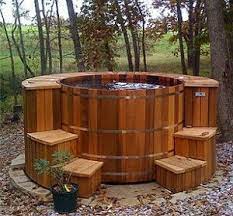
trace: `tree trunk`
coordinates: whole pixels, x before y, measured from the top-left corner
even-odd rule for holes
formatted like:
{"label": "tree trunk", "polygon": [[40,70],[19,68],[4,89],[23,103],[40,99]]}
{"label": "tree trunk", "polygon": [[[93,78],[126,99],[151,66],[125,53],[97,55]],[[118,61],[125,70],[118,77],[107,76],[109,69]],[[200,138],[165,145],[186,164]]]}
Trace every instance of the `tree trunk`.
{"label": "tree trunk", "polygon": [[113,71],[113,68],[112,57],[108,41],[106,41],[105,44],[105,48],[107,56],[106,63],[108,71]]}
{"label": "tree trunk", "polygon": [[133,45],[134,53],[135,67],[135,71],[139,71],[140,67],[140,56],[139,52],[138,41],[137,39],[138,37],[135,27],[133,26],[132,19],[129,7],[129,3],[128,0],[124,0],[126,15],[127,18],[129,23],[129,28],[131,33]]}
{"label": "tree trunk", "polygon": [[195,76],[199,76],[200,74],[200,45],[198,44],[194,44],[194,48],[195,46],[193,53],[193,75]]}
{"label": "tree trunk", "polygon": [[[15,0],[16,14],[18,24],[18,28],[19,32],[20,43],[19,47],[21,48],[22,57],[24,69],[24,73],[26,77],[28,77],[27,64],[25,49],[23,36],[22,29],[21,19],[19,11],[20,4],[19,6],[18,0]],[[21,3],[22,5],[23,0]]]}
{"label": "tree trunk", "polygon": [[140,15],[142,19],[142,44],[143,60],[144,70],[146,73],[147,69],[147,65],[146,54],[145,37],[145,22],[144,15],[140,6],[138,0],[134,0],[136,1],[136,4],[138,8]]}
{"label": "tree trunk", "polygon": [[[42,12],[44,19],[46,35],[46,63],[47,65],[47,61],[49,62],[48,71],[50,75],[52,72],[52,55],[50,39],[50,26],[48,20],[48,18],[46,14],[45,8],[45,4],[44,0],[42,0]],[[52,8],[51,9],[52,11]]]}
{"label": "tree trunk", "polygon": [[5,34],[8,44],[9,51],[10,55],[11,65],[11,69],[13,84],[14,100],[14,105],[15,107],[18,103],[17,98],[17,91],[16,80],[15,69],[13,53],[12,46],[9,35],[8,33],[6,24],[4,16],[1,9],[0,10],[0,14],[2,18],[2,21]]}
{"label": "tree trunk", "polygon": [[15,19],[14,28],[13,28],[11,33],[12,37],[12,40],[17,51],[19,57],[21,61],[26,68],[27,70],[30,74],[30,75],[34,77],[35,75],[27,63],[26,61],[25,63],[23,56],[21,52],[21,50],[16,40],[15,36],[15,32],[17,28],[17,19]]}
{"label": "tree trunk", "polygon": [[75,13],[73,4],[72,0],[66,0],[69,17],[70,23],[70,31],[71,35],[74,45],[75,56],[77,64],[78,70],[81,71],[85,71],[85,68],[82,55],[81,45],[78,28],[78,25],[76,13]]}
{"label": "tree trunk", "polygon": [[63,56],[62,47],[61,32],[61,22],[60,17],[58,4],[58,0],[55,0],[56,10],[57,19],[57,23],[58,33],[57,31],[58,40],[59,56],[59,63],[60,73],[64,72],[63,71]]}
{"label": "tree trunk", "polygon": [[177,11],[178,27],[178,32],[179,42],[181,58],[181,62],[182,70],[183,74],[187,75],[187,70],[185,60],[184,49],[183,42],[182,25],[182,16],[180,4],[180,0],[176,0]]}
{"label": "tree trunk", "polygon": [[131,50],[130,45],[129,39],[126,27],[125,27],[120,6],[118,2],[118,0],[115,0],[115,2],[117,13],[117,18],[122,30],[125,42],[126,49],[128,62],[129,71],[133,71],[133,66]]}
{"label": "tree trunk", "polygon": [[197,0],[195,8],[195,16],[196,14],[195,20],[194,31],[194,35],[193,44],[194,42],[193,49],[193,66],[192,64],[193,71],[193,75],[198,76],[199,76],[200,72],[200,43],[199,38],[198,38],[201,31],[201,17],[200,19],[201,11],[201,0]]}
{"label": "tree trunk", "polygon": [[188,68],[190,68],[194,65],[192,65],[193,47],[193,27],[194,23],[193,14],[193,6],[194,2],[193,0],[189,0],[189,8],[188,12],[189,16],[189,30],[188,28],[189,34],[188,32],[189,36],[189,39],[187,44],[188,50],[187,48],[188,54]]}
{"label": "tree trunk", "polygon": [[220,87],[219,86],[218,109],[218,126],[221,132],[222,138],[226,140],[233,138],[233,84],[233,52],[228,52],[231,48],[232,44],[229,43],[226,32],[224,26],[223,4],[221,0],[206,0],[208,22],[210,41],[211,52],[212,72],[212,76],[219,81]]}
{"label": "tree trunk", "polygon": [[46,74],[47,70],[46,58],[45,53],[45,48],[44,39],[42,23],[41,18],[39,5],[38,0],[34,0],[36,14],[38,30],[39,35],[40,51],[40,55],[41,71],[41,75],[42,75]]}

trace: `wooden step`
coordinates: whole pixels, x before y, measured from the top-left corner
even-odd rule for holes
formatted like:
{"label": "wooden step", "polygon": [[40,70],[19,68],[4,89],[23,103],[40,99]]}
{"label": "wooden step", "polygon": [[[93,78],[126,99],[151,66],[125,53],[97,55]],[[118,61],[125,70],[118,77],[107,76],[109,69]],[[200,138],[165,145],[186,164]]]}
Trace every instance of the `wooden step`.
{"label": "wooden step", "polygon": [[173,192],[178,192],[189,189],[195,187],[199,185],[203,182],[204,178],[204,168],[206,165],[206,161],[203,161],[184,157],[176,155],[171,157],[158,160],[155,160],[155,171],[156,181],[164,187]]}
{"label": "wooden step", "polygon": [[77,158],[68,164],[64,166],[64,171],[70,174],[71,176],[71,182],[77,184],[79,187],[79,196],[82,197],[87,198],[91,196],[97,189],[100,186],[101,182],[101,169],[103,165],[103,162],[96,161],[79,158]]}
{"label": "wooden step", "polygon": [[205,180],[207,180],[213,175],[216,170],[216,147],[215,140],[216,128],[210,127],[194,127],[192,128],[185,128],[181,131],[178,132],[174,134],[175,154],[176,155],[193,158],[194,159],[203,160],[207,161],[207,165],[205,169]]}
{"label": "wooden step", "polygon": [[40,159],[44,159],[50,161],[52,160],[52,154],[57,151],[65,151],[69,152],[73,156],[77,157],[78,147],[78,135],[70,133],[59,129],[59,130],[44,131],[42,132],[28,133],[27,136],[28,138],[25,144],[25,160],[26,162],[25,169],[28,176],[42,186],[48,188],[52,186],[55,183],[51,177],[45,174],[38,175],[34,168],[35,160]]}
{"label": "wooden step", "polygon": [[38,142],[42,144],[49,145],[55,145],[61,143],[66,142],[77,139],[78,137],[78,135],[70,133],[60,129],[56,130],[54,130],[39,132],[32,133],[28,133],[27,136],[32,140]]}
{"label": "wooden step", "polygon": [[183,138],[195,140],[207,140],[214,136],[215,136],[217,127],[192,127],[190,128],[183,128],[183,130],[179,131],[175,133],[174,132],[174,137],[181,138]]}

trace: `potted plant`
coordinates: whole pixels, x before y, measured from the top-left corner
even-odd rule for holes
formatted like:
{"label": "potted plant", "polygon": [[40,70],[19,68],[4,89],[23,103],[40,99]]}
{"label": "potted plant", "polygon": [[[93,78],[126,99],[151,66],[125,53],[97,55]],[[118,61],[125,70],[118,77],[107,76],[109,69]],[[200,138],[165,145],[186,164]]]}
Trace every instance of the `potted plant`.
{"label": "potted plant", "polygon": [[51,187],[51,191],[53,195],[54,207],[55,211],[59,213],[67,213],[74,212],[77,208],[77,206],[78,186],[75,184],[70,183],[70,180],[71,174],[64,172],[63,168],[66,163],[70,161],[72,157],[70,153],[65,151],[58,151],[52,154],[52,161],[50,162],[47,160],[41,159],[37,159],[34,164],[34,167],[38,174],[46,174],[51,175],[56,183],[56,184]]}

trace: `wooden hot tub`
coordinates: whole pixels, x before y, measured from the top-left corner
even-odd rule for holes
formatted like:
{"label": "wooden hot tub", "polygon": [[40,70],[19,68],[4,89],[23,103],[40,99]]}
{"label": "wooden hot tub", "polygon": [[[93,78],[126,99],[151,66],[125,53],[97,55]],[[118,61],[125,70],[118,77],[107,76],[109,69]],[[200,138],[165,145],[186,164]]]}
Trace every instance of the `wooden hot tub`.
{"label": "wooden hot tub", "polygon": [[[183,96],[184,87],[183,82],[177,79],[153,75],[139,74],[130,73],[124,74],[111,74],[84,75],[67,78],[60,81],[61,87],[61,109],[62,117],[61,119],[62,129],[79,135],[79,141],[80,145],[79,154],[82,158],[103,161],[102,181],[114,183],[141,182],[153,180],[154,160],[174,155],[173,133],[183,128]],[[114,81],[123,82],[131,82],[156,84],[164,86],[154,89],[107,89],[75,85],[78,83],[97,83],[101,84]]]}

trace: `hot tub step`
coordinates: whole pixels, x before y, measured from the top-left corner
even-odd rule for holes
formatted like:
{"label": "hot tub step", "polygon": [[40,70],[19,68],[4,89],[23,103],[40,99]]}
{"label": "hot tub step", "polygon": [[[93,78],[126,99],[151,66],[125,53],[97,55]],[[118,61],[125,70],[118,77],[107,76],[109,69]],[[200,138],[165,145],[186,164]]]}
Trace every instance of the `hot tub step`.
{"label": "hot tub step", "polygon": [[190,128],[183,128],[183,130],[178,132],[174,134],[175,152],[176,155],[193,158],[194,159],[203,160],[207,161],[207,165],[205,169],[205,178],[206,180],[210,178],[214,173],[216,169],[216,149],[215,140],[216,128],[208,127],[194,127]]}
{"label": "hot tub step", "polygon": [[58,130],[45,131],[41,132],[29,133],[27,135],[27,141],[25,145],[25,158],[26,164],[25,168],[28,176],[39,184],[47,188],[53,184],[50,177],[46,175],[38,175],[34,168],[34,163],[36,159],[44,159],[50,161],[52,160],[52,154],[57,151],[66,151],[70,152],[73,156],[77,156],[78,142],[78,136],[75,134],[69,133],[60,129]]}
{"label": "hot tub step", "polygon": [[87,198],[91,196],[97,189],[100,186],[101,182],[101,169],[103,165],[103,162],[96,161],[79,158],[78,158],[67,164],[64,168],[65,172],[67,172],[71,174],[71,182],[79,185],[79,196]]}
{"label": "hot tub step", "polygon": [[169,190],[173,192],[178,192],[189,189],[195,187],[199,185],[203,182],[204,178],[204,168],[206,165],[206,161],[203,161],[184,157],[176,155],[171,157],[158,160],[155,161],[155,174],[156,178],[155,178],[158,183]]}

